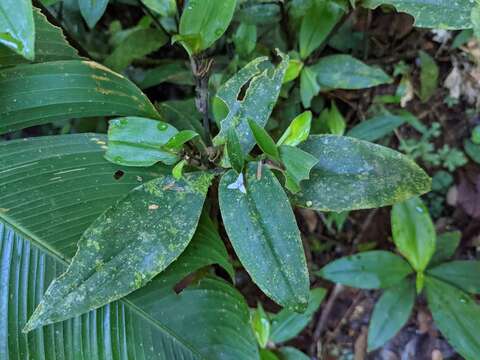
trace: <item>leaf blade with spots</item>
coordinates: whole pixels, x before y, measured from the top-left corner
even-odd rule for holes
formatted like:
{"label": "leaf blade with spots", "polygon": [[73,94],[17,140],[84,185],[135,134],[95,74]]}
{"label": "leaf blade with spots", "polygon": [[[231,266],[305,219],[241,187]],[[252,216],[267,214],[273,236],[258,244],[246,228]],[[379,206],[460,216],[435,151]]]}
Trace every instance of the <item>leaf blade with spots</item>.
{"label": "leaf blade with spots", "polygon": [[126,295],[143,286],[173,262],[185,249],[194,234],[212,176],[206,173],[191,173],[179,181],[170,176],[163,176],[148,182],[132,190],[126,197],[110,208],[92,223],[79,240],[78,250],[67,271],[53,282],[47,290],[41,302],[25,327],[25,331],[30,331],[40,326],[64,320],[97,308]]}
{"label": "leaf blade with spots", "polygon": [[304,309],[307,303],[309,295],[309,282],[306,262],[299,231],[287,197],[278,181],[270,170],[265,165],[262,169],[261,179],[257,179],[257,163],[249,163],[246,169],[245,180],[246,194],[236,189],[229,189],[228,185],[236,181],[237,175],[234,171],[229,171],[222,177],[219,188],[219,197],[221,213],[228,236],[240,260],[255,282],[268,296],[281,305],[295,310]]}

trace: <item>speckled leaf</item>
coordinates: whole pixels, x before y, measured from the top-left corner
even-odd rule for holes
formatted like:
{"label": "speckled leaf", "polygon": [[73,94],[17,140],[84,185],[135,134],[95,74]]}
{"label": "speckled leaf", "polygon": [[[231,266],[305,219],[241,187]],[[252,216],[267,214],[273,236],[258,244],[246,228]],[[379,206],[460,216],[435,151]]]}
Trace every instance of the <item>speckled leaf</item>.
{"label": "speckled leaf", "polygon": [[435,324],[439,329],[442,334],[461,356],[469,360],[473,360],[477,358],[480,353],[480,338],[478,335],[478,329],[480,329],[480,307],[472,297],[468,294],[459,289],[444,282],[430,277],[426,277],[426,293],[429,307],[432,313]]}
{"label": "speckled leaf", "polygon": [[75,118],[98,116],[143,116],[151,118],[158,118],[158,113],[145,95],[132,83],[122,76],[95,62],[72,60],[50,62],[39,64],[27,64],[0,70],[0,134],[28,127],[47,123],[58,120],[64,120]]}
{"label": "speckled leaf", "polygon": [[164,122],[145,118],[135,117],[122,118],[114,119],[109,122],[108,139],[108,148],[105,155],[106,159],[116,164],[128,166],[150,166],[158,162],[164,163],[168,165],[172,165],[179,160],[178,154],[166,148],[167,143],[179,132],[174,127]]}
{"label": "speckled leaf", "polygon": [[437,235],[436,248],[435,252],[430,262],[429,266],[441,263],[449,259],[454,255],[457,248],[460,242],[462,235],[461,231],[451,231],[453,232],[448,232]]}
{"label": "speckled leaf", "polygon": [[[46,18],[38,9],[34,9],[35,35],[35,57],[34,61],[37,63],[60,60],[69,60],[76,59],[79,57],[76,50],[67,43],[61,29],[49,23]],[[7,47],[0,44],[0,67],[16,65],[24,63],[29,63],[30,61],[19,55]]]}
{"label": "speckled leaf", "polygon": [[378,85],[391,83],[392,79],[380,68],[369,66],[349,55],[339,54],[341,55],[332,55],[323,57],[315,64],[310,67],[312,71],[316,74],[316,78],[319,85],[322,89],[360,89],[373,87]]}
{"label": "speckled leaf", "polygon": [[105,11],[108,4],[109,0],[78,0],[79,8],[81,13],[87,24],[91,28],[93,28],[103,15]]}
{"label": "speckled leaf", "polygon": [[419,272],[424,271],[433,255],[435,251],[436,239],[436,235],[435,228],[427,208],[418,197],[414,197],[404,202],[400,203],[394,205],[391,214],[391,219],[393,240],[398,250],[410,263],[415,270]]}
{"label": "speckled leaf", "polygon": [[328,264],[318,272],[318,275],[333,282],[363,289],[371,289],[386,288],[396,284],[414,271],[405,260],[399,256],[387,251],[371,251],[361,253],[351,256],[343,257]]}
{"label": "speckled leaf", "polygon": [[318,159],[306,152],[296,147],[284,145],[279,146],[280,158],[286,170],[285,176],[286,180],[285,185],[292,193],[297,193],[300,189],[302,180],[309,179],[311,170],[318,162]]}
{"label": "speckled leaf", "polygon": [[179,30],[179,34],[173,37],[173,41],[180,41],[185,48],[191,55],[196,54],[208,48],[217,40],[222,36],[228,27],[232,19],[236,5],[237,0],[223,0],[219,2],[216,0],[190,0],[183,11],[180,21]]}
{"label": "speckled leaf", "polygon": [[344,13],[344,10],[337,2],[329,0],[315,0],[303,18],[300,29],[299,39],[300,55],[302,59],[306,59],[311,53],[319,47],[333,29]]}
{"label": "speckled leaf", "polygon": [[310,172],[310,179],[302,182],[302,191],[294,199],[297,205],[323,211],[332,211],[339,212],[350,210],[372,208],[390,205],[399,202],[404,201],[412,196],[422,194],[430,190],[431,180],[426,173],[409,158],[395,151],[385,147],[352,138],[332,135],[313,135],[299,147],[316,157],[319,161]]}
{"label": "speckled leaf", "polygon": [[242,171],[245,159],[243,153],[239,140],[234,129],[233,128],[229,130],[227,137],[227,142],[226,147],[230,163],[237,173],[241,173]]}
{"label": "speckled leaf", "polygon": [[[105,135],[83,134],[36,138],[4,142],[0,146],[0,278],[2,311],[0,315],[0,330],[10,336],[0,336],[0,359],[25,359],[32,354],[45,359],[74,358],[80,360],[128,358],[154,359],[221,360],[246,360],[259,359],[256,344],[250,329],[248,309],[240,294],[222,281],[211,279],[202,280],[198,285],[187,287],[178,295],[172,290],[174,286],[192,272],[214,263],[224,266],[231,276],[233,269],[228,264],[226,250],[210,221],[203,216],[194,237],[187,248],[175,262],[146,286],[123,299],[79,317],[47,326],[23,335],[21,331],[51,281],[65,271],[67,264],[75,253],[78,238],[94,219],[131,189],[168,171],[159,166],[148,168],[127,168],[115,165],[103,159]],[[203,327],[201,332],[188,331],[193,327]]]}
{"label": "speckled leaf", "polygon": [[142,287],[174,261],[183,252],[193,236],[212,176],[206,173],[191,173],[178,180],[170,176],[161,176],[134,189],[127,196],[110,208],[91,224],[79,241],[78,250],[66,272],[55,280],[47,290],[41,302],[25,327],[25,331],[30,331],[40,326],[68,319],[117,300]]}
{"label": "speckled leaf", "polygon": [[420,0],[367,0],[361,3],[365,7],[375,8],[380,5],[385,4],[393,5],[398,11],[411,14],[415,19],[415,25],[419,27],[424,27],[438,29],[463,29],[472,27],[470,17],[471,10],[475,5],[475,1],[467,0],[457,0],[453,1],[445,0],[432,0],[428,1]]}
{"label": "speckled leaf", "polygon": [[277,100],[288,63],[288,56],[280,55],[283,56],[282,61],[276,68],[273,65],[266,57],[261,57],[254,60],[249,63],[219,89],[216,96],[218,100],[223,101],[228,111],[228,115],[220,122],[221,128],[220,133],[214,138],[214,145],[220,145],[224,143],[228,130],[233,127],[236,131],[245,154],[249,153],[255,144],[255,140],[248,124],[247,120],[250,119],[256,122],[260,127],[265,127],[275,104]]}
{"label": "speckled leaf", "polygon": [[444,263],[427,270],[428,274],[446,282],[454,286],[458,287],[471,294],[480,294],[480,261],[470,260],[461,260],[457,261],[453,261]]}
{"label": "speckled leaf", "polygon": [[368,333],[368,351],[374,350],[384,345],[389,340],[395,336],[405,324],[408,320],[412,312],[416,297],[414,281],[406,279],[391,287],[386,289],[375,305],[370,322]]}
{"label": "speckled leaf", "polygon": [[33,16],[32,0],[2,0],[0,3],[0,43],[8,47],[28,60],[33,60],[35,56],[35,26]]}
{"label": "speckled leaf", "polygon": [[304,313],[297,313],[287,309],[283,309],[272,318],[272,322],[270,340],[276,343],[280,343],[285,342],[294,338],[310,323],[315,313],[319,308],[327,292],[324,288],[315,288],[310,291],[310,299],[307,308]]}
{"label": "speckled leaf", "polygon": [[237,255],[245,268],[262,291],[279,304],[294,310],[304,310],[308,301],[309,280],[305,257],[299,232],[292,209],[286,195],[277,179],[267,167],[262,168],[261,178],[257,179],[257,163],[249,163],[246,171],[245,178],[246,194],[236,189],[228,189],[228,185],[236,181],[237,175],[232,169],[222,177],[219,188],[219,197],[221,213],[227,233]]}

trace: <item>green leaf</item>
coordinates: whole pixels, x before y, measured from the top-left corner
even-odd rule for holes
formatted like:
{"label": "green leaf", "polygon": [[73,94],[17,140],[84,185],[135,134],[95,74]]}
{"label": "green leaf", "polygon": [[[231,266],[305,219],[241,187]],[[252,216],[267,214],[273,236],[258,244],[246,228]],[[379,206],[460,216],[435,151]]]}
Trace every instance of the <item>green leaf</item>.
{"label": "green leaf", "polygon": [[217,0],[189,0],[189,1],[183,12],[180,20],[179,35],[174,36],[171,40],[180,41],[190,55],[195,55],[208,48],[223,35],[231,22],[236,5],[236,0],[224,0],[219,3]]}
{"label": "green leaf", "polygon": [[142,89],[146,89],[157,86],[165,82],[181,85],[187,85],[191,86],[194,85],[194,80],[191,69],[188,69],[184,63],[176,60],[167,60],[162,62],[162,64],[156,67],[146,70],[133,78],[134,82]]}
{"label": "green leaf", "polygon": [[451,258],[454,254],[460,243],[461,237],[462,235],[460,231],[451,231],[453,232],[448,232],[438,235],[436,243],[436,249],[434,254],[430,262],[430,265],[441,263]]}
{"label": "green leaf", "polygon": [[251,323],[252,324],[252,328],[256,337],[258,343],[261,348],[266,348],[269,339],[270,333],[270,321],[261,304],[262,303],[258,303],[258,307],[253,312]]}
{"label": "green leaf", "polygon": [[361,5],[371,8],[375,8],[380,5],[387,4],[394,6],[398,11],[407,13],[411,15],[415,18],[415,26],[438,29],[448,29],[452,30],[468,28],[472,28],[470,14],[472,9],[475,5],[474,1],[467,0],[449,1],[440,1],[438,0],[425,2],[424,0],[365,0]]}
{"label": "green leaf", "polygon": [[480,145],[476,144],[471,141],[467,139],[464,143],[464,147],[465,151],[470,158],[475,162],[480,165]]}
{"label": "green leaf", "polygon": [[[33,15],[35,26],[35,62],[39,63],[43,62],[61,60],[70,60],[79,58],[76,50],[67,43],[61,29],[49,23],[46,18],[38,9],[34,9]],[[30,61],[19,55],[8,47],[0,45],[0,67],[18,65],[24,63],[29,63]]]}
{"label": "green leaf", "polygon": [[23,330],[27,332],[41,326],[71,318],[119,299],[144,286],[169,265],[184,251],[194,234],[212,176],[206,173],[191,173],[178,180],[170,176],[161,176],[134,189],[124,198],[107,210],[92,223],[79,240],[77,252],[66,272],[51,284],[40,303]]}
{"label": "green leaf", "polygon": [[352,137],[363,140],[373,142],[378,140],[390,134],[397,128],[405,123],[405,118],[401,116],[388,113],[374,116],[374,117],[361,122],[355,126],[347,132],[347,136]]}
{"label": "green leaf", "polygon": [[236,51],[240,54],[244,56],[248,55],[254,51],[257,43],[257,26],[245,23],[242,22],[238,27],[233,39],[235,46]]}
{"label": "green leaf", "polygon": [[78,0],[80,11],[90,29],[94,28],[97,23],[105,12],[109,1],[107,0]]}
{"label": "green leaf", "polygon": [[273,351],[266,349],[260,349],[260,360],[280,360]]}
{"label": "green leaf", "polygon": [[376,304],[374,308],[370,322],[368,333],[368,350],[369,352],[383,346],[389,340],[394,337],[407,322],[412,312],[416,297],[415,288],[413,281],[405,279],[395,285],[386,289]]}
{"label": "green leaf", "polygon": [[476,38],[479,38],[480,32],[480,5],[478,2],[472,9],[470,19],[472,24],[473,30],[473,32]]}
{"label": "green leaf", "polygon": [[138,27],[132,31],[123,39],[109,56],[105,60],[105,64],[116,71],[122,71],[136,59],[140,59],[149,54],[159,49],[168,42],[168,37],[164,31],[158,29]]}
{"label": "green leaf", "polygon": [[317,63],[310,67],[315,74],[320,87],[324,89],[359,89],[368,88],[384,84],[392,83],[392,79],[382,70],[376,67],[371,67],[349,55],[339,54],[341,55],[333,55],[322,57]]}
{"label": "green leaf", "polygon": [[176,1],[174,0],[141,0],[143,4],[147,6],[148,8],[164,17],[168,17],[175,16],[177,12],[177,8]]}
{"label": "green leaf", "polygon": [[309,179],[311,170],[318,162],[318,159],[306,152],[293,146],[283,145],[279,148],[279,155],[282,162],[285,167],[286,171],[285,175],[286,179],[285,186],[293,193],[300,191],[300,184],[302,180]]}
{"label": "green leaf", "polygon": [[122,76],[95,62],[71,60],[19,66],[0,70],[0,134],[17,130],[36,125],[45,124],[53,121],[96,116],[142,116],[152,118],[158,118],[158,114],[155,108],[144,94],[132,83]]}
{"label": "green leaf", "polygon": [[311,171],[310,178],[302,183],[302,191],[293,199],[298,206],[307,207],[322,211],[332,211],[339,212],[351,210],[381,207],[403,201],[413,196],[429,191],[431,184],[431,180],[426,173],[409,158],[388,148],[352,138],[332,135],[316,135],[311,137],[299,147],[320,160]]}
{"label": "green leaf", "polygon": [[299,231],[287,197],[277,179],[267,167],[263,166],[261,177],[257,178],[257,163],[248,163],[245,176],[246,193],[227,187],[237,179],[235,171],[229,171],[222,177],[219,187],[219,198],[221,213],[228,236],[241,262],[252,278],[262,291],[276,302],[281,305],[294,310],[304,310],[308,301],[309,280],[305,257]]}
{"label": "green leaf", "polygon": [[225,141],[226,135],[230,128],[235,128],[238,137],[243,148],[244,154],[248,154],[255,144],[255,140],[252,132],[248,124],[248,118],[257,123],[261,127],[265,127],[280,93],[281,86],[289,60],[287,56],[280,53],[282,57],[282,62],[276,67],[265,57],[261,57],[254,60],[248,64],[224,84],[217,92],[216,99],[224,104],[228,111],[227,117],[220,121],[220,133],[215,137],[213,141],[215,145],[222,145]]}
{"label": "green leaf", "polygon": [[405,202],[394,204],[391,214],[392,231],[393,240],[398,250],[410,263],[417,272],[423,272],[429,263],[435,251],[436,241],[436,232],[428,210],[421,200],[417,197],[413,197]]}
{"label": "green leaf", "polygon": [[429,54],[424,51],[419,51],[420,67],[421,65],[420,80],[421,85],[420,94],[420,98],[422,102],[427,102],[435,92],[438,86],[439,69],[435,61]]}
{"label": "green leaf", "polygon": [[302,61],[295,59],[290,59],[289,64],[284,77],[283,82],[284,84],[294,80],[300,75],[301,71],[303,68],[304,64]]}
{"label": "green leaf", "polygon": [[199,135],[195,132],[191,130],[182,130],[176,134],[165,144],[165,148],[177,152],[181,150],[185,144],[193,139]]}
{"label": "green leaf", "polygon": [[6,46],[27,59],[33,61],[35,57],[35,27],[33,15],[33,10],[31,0],[2,0],[0,4],[0,43]]}
{"label": "green leaf", "polygon": [[184,167],[187,163],[187,161],[186,160],[182,160],[176,164],[173,168],[172,171],[172,175],[175,179],[179,180],[181,179],[183,175],[183,171]]}
{"label": "green leaf", "polygon": [[312,99],[319,94],[320,90],[320,86],[318,83],[315,71],[312,67],[304,67],[300,75],[300,95],[302,103],[305,108],[310,108]]}
{"label": "green leaf", "polygon": [[158,162],[162,162],[168,165],[172,165],[178,161],[178,156],[169,149],[167,145],[175,135],[179,134],[177,130],[172,126],[166,123],[160,121],[137,117],[128,117],[111,120],[109,123],[108,138],[108,145],[105,157],[107,160],[119,165],[130,166],[150,166]]}
{"label": "green leaf", "polygon": [[387,288],[397,284],[407,276],[412,273],[412,269],[404,259],[390,252],[384,251],[371,251],[361,253],[351,256],[344,257],[328,264],[317,273],[320,276],[333,282],[342,284],[353,287],[364,289],[370,289]]}
{"label": "green leaf", "polygon": [[340,135],[340,136],[344,134],[346,128],[346,124],[345,120],[340,112],[337,107],[334,101],[332,101],[331,106],[331,107],[328,111],[328,115],[326,120],[326,124],[328,128],[330,133],[336,135]]}
{"label": "green leaf", "polygon": [[176,100],[163,102],[158,104],[158,111],[162,119],[166,122],[174,126],[179,130],[192,130],[199,134],[205,140],[205,133],[201,121],[201,117],[196,108],[194,99],[188,99],[186,100]]}
{"label": "green leaf", "polygon": [[288,341],[294,338],[310,323],[323,300],[326,294],[326,290],[322,288],[318,288],[310,290],[310,299],[307,308],[304,313],[297,313],[287,309],[282,310],[272,318],[272,322],[270,340],[277,344]]}
{"label": "green leaf", "polygon": [[245,159],[243,153],[239,140],[233,127],[228,131],[227,145],[226,145],[230,163],[237,173],[241,173],[243,168]]}
{"label": "green leaf", "polygon": [[262,151],[270,157],[275,160],[279,160],[280,155],[279,154],[277,147],[275,143],[271,137],[263,127],[259,126],[256,122],[251,119],[247,119],[251,131],[254,137],[256,142],[259,146]]}
{"label": "green leaf", "polygon": [[[75,253],[78,239],[93,220],[131,189],[167,171],[161,167],[147,168],[126,168],[112,164],[103,159],[103,150],[98,142],[107,140],[105,136],[96,134],[83,134],[25,139],[0,143],[0,223],[0,279],[1,286],[0,303],[6,306],[0,315],[0,328],[10,335],[0,337],[0,346],[6,358],[25,358],[32,354],[46,359],[75,358],[88,360],[107,358],[186,359],[219,360],[219,348],[223,358],[249,360],[258,358],[255,340],[250,329],[248,308],[240,294],[222,280],[204,279],[198,284],[187,288],[177,295],[173,290],[174,286],[192,272],[214,263],[222,264],[232,277],[232,268],[225,248],[209,219],[203,216],[196,233],[190,244],[177,261],[145,287],[123,299],[79,317],[23,334],[21,330],[52,280],[65,271],[67,264]],[[186,331],[193,326],[205,327],[202,332]]]}
{"label": "green leaf", "polygon": [[324,42],[329,34],[343,15],[345,10],[336,1],[324,0],[313,0],[313,4],[308,10],[302,21],[300,29],[299,39],[300,55],[302,59],[305,59]]}
{"label": "green leaf", "polygon": [[472,297],[459,289],[444,282],[427,276],[426,281],[426,291],[429,307],[431,311],[436,325],[442,334],[455,349],[460,354],[467,359],[476,359],[480,351],[480,339],[477,335],[480,324],[480,307]]}
{"label": "green leaf", "polygon": [[480,294],[480,280],[479,276],[480,272],[480,261],[468,260],[461,260],[459,261],[453,261],[444,263],[428,270],[428,274],[433,276],[465,291],[472,294]]}
{"label": "green leaf", "polygon": [[306,111],[294,118],[277,143],[278,146],[283,145],[296,146],[307,139],[309,135],[311,127],[312,115],[311,111]]}
{"label": "green leaf", "polygon": [[283,347],[278,350],[278,355],[280,360],[310,360],[310,357],[309,357],[299,350],[295,348],[291,347]]}

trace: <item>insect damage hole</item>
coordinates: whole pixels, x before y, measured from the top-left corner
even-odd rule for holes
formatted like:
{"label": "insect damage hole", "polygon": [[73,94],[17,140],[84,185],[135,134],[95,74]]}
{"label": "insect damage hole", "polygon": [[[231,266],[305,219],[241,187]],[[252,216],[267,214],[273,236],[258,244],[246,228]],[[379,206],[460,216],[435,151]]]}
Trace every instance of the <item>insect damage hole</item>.
{"label": "insect damage hole", "polygon": [[113,176],[115,180],[119,180],[125,175],[124,171],[120,170],[117,170],[114,174]]}

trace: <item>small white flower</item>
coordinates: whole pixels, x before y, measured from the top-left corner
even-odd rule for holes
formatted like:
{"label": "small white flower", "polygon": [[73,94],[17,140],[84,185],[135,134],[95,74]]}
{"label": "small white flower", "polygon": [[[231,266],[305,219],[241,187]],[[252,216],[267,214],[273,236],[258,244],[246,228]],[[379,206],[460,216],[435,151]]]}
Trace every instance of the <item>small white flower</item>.
{"label": "small white flower", "polygon": [[246,189],[244,185],[244,180],[243,173],[240,173],[238,177],[234,183],[228,185],[227,188],[231,190],[233,190],[237,189],[244,194],[246,194]]}

